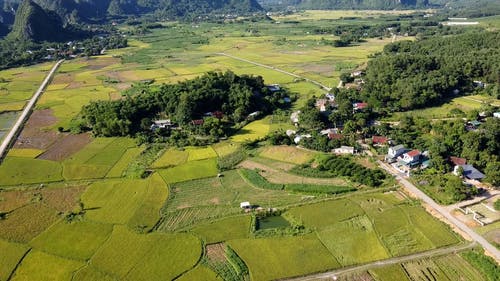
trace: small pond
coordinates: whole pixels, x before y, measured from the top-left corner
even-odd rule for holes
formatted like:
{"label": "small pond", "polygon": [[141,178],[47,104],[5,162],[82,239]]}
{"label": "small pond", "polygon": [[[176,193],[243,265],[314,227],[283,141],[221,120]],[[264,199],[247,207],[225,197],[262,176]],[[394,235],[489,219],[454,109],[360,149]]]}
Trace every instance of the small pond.
{"label": "small pond", "polygon": [[284,218],[281,216],[268,216],[270,217],[258,218],[257,223],[257,229],[260,230],[270,229],[281,228],[285,228],[291,226],[289,222]]}

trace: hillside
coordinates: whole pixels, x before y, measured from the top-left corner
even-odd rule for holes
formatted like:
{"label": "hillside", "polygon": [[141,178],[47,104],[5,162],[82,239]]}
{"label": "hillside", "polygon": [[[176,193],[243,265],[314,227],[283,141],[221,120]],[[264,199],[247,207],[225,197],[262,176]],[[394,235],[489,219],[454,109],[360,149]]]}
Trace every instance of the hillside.
{"label": "hillside", "polygon": [[61,41],[67,34],[63,27],[61,19],[53,12],[47,12],[31,0],[24,0],[19,6],[17,10],[14,24],[11,33],[8,35],[13,39],[36,41]]}
{"label": "hillside", "polygon": [[389,9],[398,8],[417,7],[421,7],[429,5],[429,0],[354,0],[294,0],[261,0],[260,2],[264,8],[273,7],[281,7],[294,6],[305,9]]}

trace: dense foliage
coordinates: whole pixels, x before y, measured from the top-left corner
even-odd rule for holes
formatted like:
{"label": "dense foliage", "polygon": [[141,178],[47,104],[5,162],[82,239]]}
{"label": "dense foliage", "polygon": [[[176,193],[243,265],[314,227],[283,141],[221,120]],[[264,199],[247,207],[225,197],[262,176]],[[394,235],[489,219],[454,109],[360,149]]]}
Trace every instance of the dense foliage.
{"label": "dense foliage", "polygon": [[429,4],[429,0],[359,0],[355,1],[349,0],[262,0],[258,1],[266,8],[285,8],[289,6],[293,6],[306,9],[390,9],[406,7],[422,7]]}
{"label": "dense foliage", "polygon": [[[240,76],[228,71],[224,73],[210,72],[200,77],[176,84],[156,86],[141,86],[138,91],[130,90],[125,99],[116,101],[103,101],[93,102],[83,108],[80,120],[76,123],[77,129],[89,128],[96,136],[133,136],[140,131],[148,135],[153,120],[160,117],[167,118],[176,126],[177,130],[159,130],[159,134],[163,134],[167,137],[179,137],[183,134],[193,134],[201,136],[209,136],[215,138],[222,137],[226,132],[227,125],[238,123],[266,114],[280,106],[284,106],[283,99],[288,93],[284,90],[272,93],[264,84],[262,77],[257,77],[244,75]],[[211,112],[221,112],[223,116],[209,116]],[[192,122],[198,119],[198,123]]]}
{"label": "dense foliage", "polygon": [[385,174],[379,169],[370,169],[354,162],[351,158],[334,156],[329,156],[319,161],[317,167],[313,168],[310,164],[306,164],[295,167],[292,171],[297,174],[312,177],[335,177],[342,176],[347,177],[356,182],[369,186],[380,186],[385,178]]}
{"label": "dense foliage", "polygon": [[471,251],[467,251],[461,254],[464,258],[484,275],[488,280],[492,281],[496,280],[500,280],[500,269],[498,265],[495,260],[490,257],[484,255],[476,250]]}
{"label": "dense foliage", "polygon": [[500,32],[479,32],[447,37],[434,37],[416,42],[402,41],[386,46],[383,53],[370,61],[366,73],[366,82],[361,97],[374,107],[381,108],[387,108],[392,111],[399,111],[439,104],[458,93],[462,93],[472,89],[474,80],[480,80],[488,84],[496,83],[494,91],[499,92],[500,74],[500,50],[499,46],[500,38]]}

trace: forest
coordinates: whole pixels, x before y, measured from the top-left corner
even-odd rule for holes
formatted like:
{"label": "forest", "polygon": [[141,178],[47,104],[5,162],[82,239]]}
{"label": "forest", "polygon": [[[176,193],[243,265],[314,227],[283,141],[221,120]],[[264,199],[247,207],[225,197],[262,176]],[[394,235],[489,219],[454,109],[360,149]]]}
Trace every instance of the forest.
{"label": "forest", "polygon": [[140,84],[127,91],[125,99],[114,101],[103,101],[93,102],[83,108],[79,118],[74,123],[72,130],[91,130],[95,136],[134,136],[138,133],[145,135],[151,134],[151,123],[157,119],[168,119],[177,130],[159,130],[160,135],[179,138],[195,135],[209,137],[216,139],[230,133],[230,127],[238,123],[240,127],[248,120],[264,116],[279,107],[285,107],[289,104],[284,102],[284,97],[290,97],[287,90],[272,91],[264,84],[264,80],[259,76],[237,75],[230,71],[222,72],[210,72],[198,78],[173,84],[164,84],[160,86]]}
{"label": "forest", "polygon": [[390,112],[408,110],[438,105],[455,96],[470,91],[474,89],[473,81],[478,80],[490,85],[489,91],[495,96],[499,95],[500,71],[500,32],[496,31],[492,32],[485,31],[462,34],[446,37],[434,37],[414,42],[408,41],[403,41],[391,44],[385,47],[383,52],[369,61],[366,72],[365,83],[360,97],[376,108],[385,109]]}

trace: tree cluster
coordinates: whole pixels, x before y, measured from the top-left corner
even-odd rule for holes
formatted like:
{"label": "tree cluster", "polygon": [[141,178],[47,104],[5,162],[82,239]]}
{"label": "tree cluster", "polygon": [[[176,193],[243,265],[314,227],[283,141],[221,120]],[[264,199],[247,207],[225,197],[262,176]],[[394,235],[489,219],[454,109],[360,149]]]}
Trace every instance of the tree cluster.
{"label": "tree cluster", "polygon": [[415,42],[403,41],[387,45],[382,54],[369,61],[366,72],[365,85],[361,94],[362,98],[376,108],[386,108],[390,111],[400,111],[437,105],[457,94],[466,92],[474,89],[473,80],[480,80],[485,83],[500,84],[500,49],[497,44],[500,40],[500,32],[488,32],[484,31],[445,37],[433,37]]}

